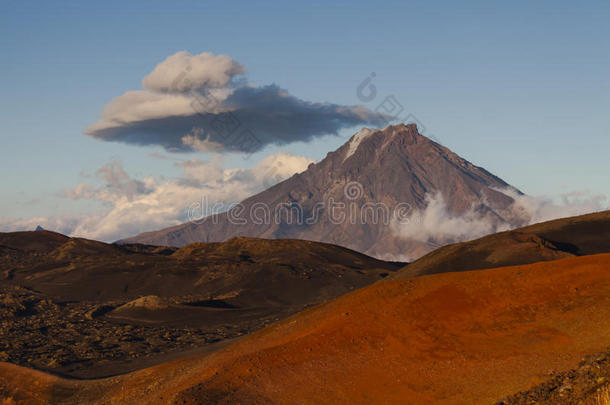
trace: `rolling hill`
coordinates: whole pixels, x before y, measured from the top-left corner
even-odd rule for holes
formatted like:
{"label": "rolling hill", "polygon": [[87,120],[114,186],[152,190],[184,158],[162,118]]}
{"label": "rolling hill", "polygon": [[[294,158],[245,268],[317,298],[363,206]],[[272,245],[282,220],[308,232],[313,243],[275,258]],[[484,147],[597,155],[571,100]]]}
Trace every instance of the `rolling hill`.
{"label": "rolling hill", "polygon": [[610,253],[610,210],[579,216],[559,219],[486,236],[476,240],[441,247],[408,265],[393,277],[400,278],[429,274],[469,270],[484,269],[503,266],[526,264],[576,256],[604,253]]}

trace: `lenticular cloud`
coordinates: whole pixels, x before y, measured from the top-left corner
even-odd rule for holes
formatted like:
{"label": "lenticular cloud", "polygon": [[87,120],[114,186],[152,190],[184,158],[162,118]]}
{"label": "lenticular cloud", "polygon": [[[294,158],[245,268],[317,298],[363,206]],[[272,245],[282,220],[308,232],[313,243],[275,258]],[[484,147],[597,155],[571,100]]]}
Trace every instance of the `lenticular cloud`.
{"label": "lenticular cloud", "polygon": [[248,84],[244,76],[246,68],[227,55],[215,55],[208,53],[193,55],[187,52],[178,52],[157,65],[142,81],[142,90],[129,91],[109,102],[105,107],[99,120],[85,130],[85,134],[101,140],[121,142],[140,145],[159,145],[172,152],[207,151],[211,148],[215,151],[254,152],[269,144],[281,145],[297,141],[307,141],[317,136],[337,133],[340,129],[365,124],[380,126],[387,122],[388,117],[372,112],[362,106],[345,106],[329,103],[316,103],[300,99],[274,84],[259,86]]}

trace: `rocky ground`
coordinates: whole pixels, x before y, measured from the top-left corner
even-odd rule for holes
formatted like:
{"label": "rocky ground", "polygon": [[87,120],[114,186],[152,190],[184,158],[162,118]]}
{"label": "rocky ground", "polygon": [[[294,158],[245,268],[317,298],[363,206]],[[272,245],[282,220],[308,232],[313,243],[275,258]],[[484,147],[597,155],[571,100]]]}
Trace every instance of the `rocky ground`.
{"label": "rocky ground", "polygon": [[0,291],[0,360],[28,367],[81,377],[104,374],[104,364],[108,365],[108,375],[135,368],[139,361],[188,350],[240,336],[273,320],[264,318],[259,322],[220,325],[214,328],[172,327],[119,322],[107,316],[112,308],[125,304],[121,301],[113,301],[102,304],[83,302],[57,302],[33,291],[20,287],[2,287]]}
{"label": "rocky ground", "polygon": [[500,401],[495,405],[527,405],[532,404],[549,405],[553,404],[578,405],[586,404],[597,405],[605,405],[610,404],[610,347],[607,351],[584,358],[577,368],[569,371],[558,373],[549,380],[530,389],[518,393]]}

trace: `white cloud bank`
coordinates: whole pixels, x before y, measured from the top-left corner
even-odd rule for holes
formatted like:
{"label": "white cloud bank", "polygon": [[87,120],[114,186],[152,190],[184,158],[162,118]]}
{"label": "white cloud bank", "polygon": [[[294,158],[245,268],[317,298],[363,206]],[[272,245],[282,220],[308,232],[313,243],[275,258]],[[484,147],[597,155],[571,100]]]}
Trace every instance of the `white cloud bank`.
{"label": "white cloud bank", "polygon": [[105,241],[113,241],[140,233],[182,223],[188,220],[188,211],[191,206],[205,200],[209,207],[218,210],[240,201],[294,174],[305,170],[312,160],[307,158],[286,153],[276,153],[266,157],[251,168],[238,168],[226,169],[221,166],[221,158],[217,155],[208,161],[196,159],[179,162],[175,164],[183,170],[182,176],[172,180],[163,180],[151,177],[140,180],[131,178],[118,160],[108,163],[98,170],[96,176],[103,184],[99,186],[84,183],[62,192],[62,196],[74,200],[86,199],[101,201],[107,208],[99,212],[79,215],[67,215],[51,217],[37,217],[26,219],[0,218],[0,231],[33,230],[38,224],[47,229],[70,235]]}
{"label": "white cloud bank", "polygon": [[[405,221],[392,223],[393,230],[397,236],[404,238],[428,243],[439,246],[446,244],[471,240],[489,234],[515,228],[504,222],[498,221],[496,217],[472,208],[461,214],[457,215],[450,212],[442,195],[439,193],[426,195],[427,205],[424,210],[415,210]],[[542,197],[535,197],[519,194],[513,189],[507,188],[499,191],[513,198],[514,202],[509,208],[511,218],[523,218],[523,226],[555,219],[610,209],[607,199],[604,195],[592,195],[586,192],[575,192],[562,195],[558,198]]]}
{"label": "white cloud bank", "polygon": [[245,67],[227,55],[215,55],[208,53],[193,55],[183,51],[170,56],[160,63],[142,81],[143,90],[129,91],[109,102],[105,107],[99,120],[85,130],[85,134],[101,140],[144,145],[160,145],[172,152],[200,150],[201,142],[206,146],[214,145],[214,151],[255,152],[270,144],[281,145],[297,141],[306,141],[318,136],[337,133],[340,129],[365,124],[379,126],[388,122],[388,117],[371,111],[362,106],[345,106],[328,103],[314,103],[297,98],[274,84],[259,87],[245,82]]}

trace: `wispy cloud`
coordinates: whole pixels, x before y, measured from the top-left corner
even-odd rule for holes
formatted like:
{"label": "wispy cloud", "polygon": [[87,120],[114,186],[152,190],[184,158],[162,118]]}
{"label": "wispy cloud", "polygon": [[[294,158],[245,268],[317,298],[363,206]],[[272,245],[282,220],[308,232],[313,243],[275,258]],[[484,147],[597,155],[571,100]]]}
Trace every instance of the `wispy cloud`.
{"label": "wispy cloud", "polygon": [[37,217],[25,219],[11,218],[0,218],[0,231],[33,230],[38,224],[47,229],[70,235],[106,241],[112,241],[144,232],[182,223],[187,221],[189,207],[205,198],[210,207],[218,207],[219,211],[294,174],[305,170],[312,160],[307,158],[286,153],[276,153],[266,157],[250,168],[223,168],[221,157],[217,155],[209,160],[194,159],[185,161],[175,162],[175,166],[182,168],[182,176],[171,180],[165,180],[153,177],[134,179],[124,169],[119,161],[109,162],[96,172],[97,184],[93,182],[83,183],[61,192],[61,196],[74,200],[89,200],[100,201],[107,207],[99,212],[85,214],[48,217]]}
{"label": "wispy cloud", "polygon": [[[449,210],[441,193],[431,194],[426,195],[426,207],[421,210],[415,210],[406,221],[392,223],[393,230],[397,236],[404,238],[432,244],[437,246],[458,242],[470,240],[489,234],[514,228],[518,225],[523,226],[555,219],[610,209],[606,195],[593,195],[587,192],[573,192],[562,195],[557,198],[547,197],[534,197],[521,194],[511,188],[497,189],[514,200],[506,212],[498,213],[478,207],[473,207],[459,214],[453,213]],[[504,221],[503,216],[510,221]]]}

